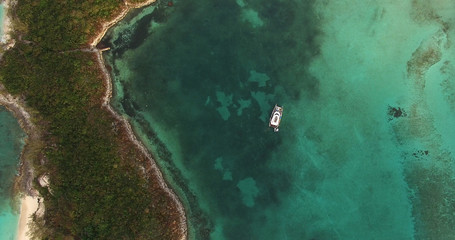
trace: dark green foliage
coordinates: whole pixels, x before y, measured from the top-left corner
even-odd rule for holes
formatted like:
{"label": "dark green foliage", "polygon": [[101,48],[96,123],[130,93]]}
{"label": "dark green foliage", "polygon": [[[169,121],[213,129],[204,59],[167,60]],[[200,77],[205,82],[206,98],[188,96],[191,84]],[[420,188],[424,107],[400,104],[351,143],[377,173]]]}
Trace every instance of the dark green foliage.
{"label": "dark green foliage", "polygon": [[85,51],[66,51],[83,46],[96,28],[96,23],[117,11],[123,2],[118,0],[61,1],[40,0],[20,0],[17,6],[16,12],[20,21],[28,26],[27,33],[19,33],[24,41],[18,39],[15,47],[4,54],[0,67],[0,80],[10,93],[23,96],[29,107],[38,112],[40,126],[45,132],[46,147],[43,151],[48,162],[43,166],[37,163],[37,169],[50,175],[50,189],[37,187],[44,199],[46,210],[44,227],[40,226],[35,234],[41,239],[62,239],[70,236],[76,239],[169,239],[173,231],[167,227],[170,221],[166,213],[169,209],[169,201],[159,188],[153,189],[138,166],[138,154],[129,146],[126,153],[123,144],[132,144],[123,135],[113,128],[114,120],[105,109],[101,107],[101,97],[105,91],[102,77],[93,53]]}
{"label": "dark green foliage", "polygon": [[[91,112],[97,118],[97,122],[94,126],[90,124],[81,126],[86,129],[81,129],[78,135],[74,133],[65,138],[61,138],[60,144],[57,149],[49,151],[48,155],[57,171],[53,175],[52,187],[53,195],[49,196],[50,205],[57,215],[66,219],[62,222],[55,223],[61,232],[69,231],[69,235],[78,236],[84,239],[102,239],[130,237],[135,239],[141,236],[151,236],[154,223],[153,216],[144,212],[151,204],[151,199],[148,193],[145,180],[139,176],[137,169],[133,166],[123,163],[115,152],[115,146],[112,142],[112,137],[109,130],[110,122],[95,110]],[[64,209],[59,205],[64,204]]]}
{"label": "dark green foliage", "polygon": [[18,1],[17,14],[21,22],[25,23],[28,27],[28,33],[24,40],[30,41],[47,49],[61,50],[66,49],[74,49],[87,44],[88,37],[94,34],[98,27],[98,22],[102,19],[106,19],[121,8],[123,1],[119,0],[86,0],[82,1],[68,0],[53,1],[49,0],[22,0]]}

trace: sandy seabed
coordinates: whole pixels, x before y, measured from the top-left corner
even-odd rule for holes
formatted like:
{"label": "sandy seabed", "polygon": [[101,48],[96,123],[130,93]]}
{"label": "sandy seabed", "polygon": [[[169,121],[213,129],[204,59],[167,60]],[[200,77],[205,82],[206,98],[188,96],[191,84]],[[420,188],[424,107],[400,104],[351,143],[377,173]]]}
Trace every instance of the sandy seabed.
{"label": "sandy seabed", "polygon": [[[182,240],[188,239],[188,234],[186,214],[183,206],[180,200],[174,191],[168,187],[163,177],[154,160],[146,148],[137,138],[128,121],[112,109],[110,102],[112,95],[112,80],[109,73],[106,69],[102,55],[102,50],[99,51],[94,51],[97,57],[98,63],[104,77],[106,89],[102,104],[113,116],[123,124],[127,131],[130,139],[146,157],[150,160],[153,171],[157,177],[159,184],[175,203],[180,216],[179,222],[180,238]],[[144,7],[155,2],[157,0],[149,0],[140,4],[130,4],[126,1],[125,5],[126,7],[112,20],[103,24],[102,28],[89,45],[93,48],[99,43],[109,29],[124,18],[131,9]]]}

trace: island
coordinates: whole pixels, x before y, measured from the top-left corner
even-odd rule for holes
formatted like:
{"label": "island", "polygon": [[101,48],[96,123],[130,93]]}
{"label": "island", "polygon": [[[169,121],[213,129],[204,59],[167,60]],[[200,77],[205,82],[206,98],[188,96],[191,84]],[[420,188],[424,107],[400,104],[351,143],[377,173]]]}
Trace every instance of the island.
{"label": "island", "polygon": [[[455,6],[451,0],[366,1],[356,0],[300,1],[269,0],[199,1],[90,0],[80,1],[17,0],[7,2],[11,29],[4,42],[0,63],[0,100],[16,117],[29,138],[11,136],[22,143],[15,148],[16,158],[26,142],[14,193],[7,195],[17,197],[9,209],[21,211],[20,229],[19,239],[195,239],[199,240],[354,239],[453,239],[455,235],[455,128],[455,103],[454,26]],[[278,134],[269,128],[269,114],[276,104],[285,109]]]}
{"label": "island", "polygon": [[97,45],[107,30],[126,15],[130,9],[143,7],[152,4],[161,4],[165,7],[173,6],[167,3],[155,3],[151,0],[66,1],[62,2],[25,0],[15,1],[7,1],[9,28],[0,63],[0,103],[13,113],[27,134],[26,143],[22,152],[20,174],[16,181],[16,193],[22,200],[22,209],[19,230],[19,239],[187,239],[187,231],[185,211],[178,197],[165,181],[151,154],[136,138],[129,123],[113,110],[109,103],[112,93],[111,80]]}

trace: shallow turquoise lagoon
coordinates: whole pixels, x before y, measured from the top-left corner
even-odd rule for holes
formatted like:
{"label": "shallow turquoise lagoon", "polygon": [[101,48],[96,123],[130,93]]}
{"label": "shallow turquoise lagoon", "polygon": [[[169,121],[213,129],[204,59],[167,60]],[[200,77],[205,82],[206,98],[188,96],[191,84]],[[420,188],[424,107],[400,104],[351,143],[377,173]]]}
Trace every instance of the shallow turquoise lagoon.
{"label": "shallow turquoise lagoon", "polygon": [[[203,1],[175,1],[171,8],[164,0],[153,6],[133,12],[107,35],[105,43],[113,48],[105,56],[112,69],[115,88],[114,107],[129,118],[142,141],[150,148],[167,179],[180,196],[187,210],[191,239],[265,239],[316,239],[321,240],[346,239],[451,239],[455,234],[455,180],[453,151],[455,147],[455,106],[454,29],[455,6],[449,1],[406,0],[402,1],[347,0],[305,1],[259,0]],[[268,126],[268,117],[275,104],[283,105],[284,111],[280,132],[274,133]]]}
{"label": "shallow turquoise lagoon", "polygon": [[3,20],[5,12],[4,9],[4,5],[2,4],[0,4],[0,39],[3,35]]}
{"label": "shallow turquoise lagoon", "polygon": [[17,121],[12,115],[11,113],[7,112],[4,108],[0,107],[0,240],[11,240],[16,239],[17,227],[19,216],[18,208],[13,206],[12,197],[12,185],[19,166],[19,159],[23,144],[23,140],[24,134]]}
{"label": "shallow turquoise lagoon", "polygon": [[[13,211],[12,200],[12,185],[17,169],[19,161],[19,156],[22,146],[19,140],[23,137],[22,132],[13,116],[8,112],[4,108],[0,107],[0,240],[12,240],[16,239],[18,219],[18,212]],[[3,23],[4,11],[3,4],[0,4],[0,39],[3,34]]]}

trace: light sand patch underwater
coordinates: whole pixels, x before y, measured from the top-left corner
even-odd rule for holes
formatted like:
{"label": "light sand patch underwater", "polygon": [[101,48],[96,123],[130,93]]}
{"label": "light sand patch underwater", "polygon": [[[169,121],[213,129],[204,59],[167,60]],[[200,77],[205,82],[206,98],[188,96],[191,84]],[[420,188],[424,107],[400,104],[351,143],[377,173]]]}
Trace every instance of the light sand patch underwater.
{"label": "light sand patch underwater", "polygon": [[[202,1],[195,2],[176,2],[168,21],[164,21],[143,40],[128,41],[122,38],[122,30],[114,31],[113,42],[118,42],[111,55],[117,87],[123,87],[116,104],[129,115],[144,139],[156,155],[164,172],[177,184],[188,208],[191,239],[265,239],[448,239],[455,227],[451,207],[455,198],[452,151],[455,131],[448,125],[455,120],[455,90],[453,60],[453,8],[448,1],[435,1],[433,5],[419,0],[391,1],[331,0],[314,2],[272,0],[266,3],[251,0],[223,1]],[[268,117],[275,103],[285,106],[280,133],[274,133],[268,126]],[[137,36],[138,28],[133,31],[125,30],[127,36]],[[255,10],[245,19],[247,9]]]}
{"label": "light sand patch underwater", "polygon": [[[455,135],[453,130],[445,131],[455,116],[447,96],[455,93],[446,79],[455,77],[446,62],[453,60],[453,48],[449,43],[453,34],[449,26],[453,26],[455,13],[454,4],[441,0],[432,8],[424,1],[326,1],[316,9],[323,22],[322,29],[324,33],[321,55],[311,66],[311,72],[320,82],[320,97],[317,101],[302,103],[293,107],[305,106],[304,123],[295,137],[303,144],[301,153],[317,159],[302,168],[301,188],[295,189],[302,192],[301,205],[309,205],[309,216],[317,217],[317,221],[307,220],[314,232],[311,236],[325,236],[327,228],[332,228],[331,239],[449,239],[455,235],[454,230],[455,217],[451,214],[455,197],[453,146]],[[320,175],[320,182],[311,187],[315,190],[309,192],[308,175]],[[312,147],[317,147],[316,153],[310,154]],[[303,143],[310,139],[314,144]],[[299,205],[290,199],[289,204]],[[322,209],[314,213],[310,209]]]}

